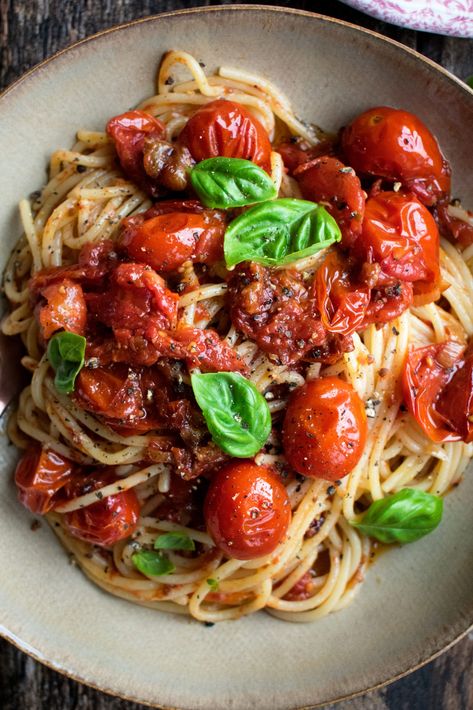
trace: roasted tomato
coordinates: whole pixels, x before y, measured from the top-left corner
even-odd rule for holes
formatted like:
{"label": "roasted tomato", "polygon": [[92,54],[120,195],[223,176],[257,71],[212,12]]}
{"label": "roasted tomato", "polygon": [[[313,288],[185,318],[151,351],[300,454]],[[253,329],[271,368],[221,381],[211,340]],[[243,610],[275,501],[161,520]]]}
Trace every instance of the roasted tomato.
{"label": "roasted tomato", "polygon": [[105,417],[120,420],[124,422],[131,422],[142,419],[145,415],[142,392],[138,373],[122,364],[118,364],[103,368],[83,368],[77,377],[74,396],[80,407]]}
{"label": "roasted tomato", "polygon": [[473,345],[470,344],[463,356],[463,360],[460,366],[454,367],[455,371],[448,383],[442,390],[435,406],[438,413],[444,418],[448,428],[457,433],[464,442],[469,443],[473,440]]}
{"label": "roasted tomato", "polygon": [[81,335],[85,332],[87,314],[86,303],[81,286],[67,278],[46,286],[42,289],[41,294],[47,303],[39,307],[38,318],[43,338],[47,341],[55,331],[62,329]]}
{"label": "roasted tomato", "polygon": [[[128,537],[135,531],[140,513],[140,506],[136,493],[132,490],[126,490],[106,497],[85,507],[64,514],[64,522],[66,527],[71,535],[92,544],[108,547],[123,539]],[[85,477],[81,481],[70,487],[67,493],[70,498],[77,497],[87,492],[93,491],[115,482],[116,478],[112,470],[107,472],[99,470]]]}
{"label": "roasted tomato", "polygon": [[365,319],[359,330],[361,330],[371,324],[382,324],[390,322],[396,319],[412,305],[413,301],[413,289],[412,284],[398,282],[388,286],[373,289],[371,293],[371,299],[366,310]]}
{"label": "roasted tomato", "polygon": [[252,161],[269,172],[270,168],[271,144],[265,129],[257,119],[241,105],[232,101],[218,99],[207,104],[198,109],[189,120],[180,135],[180,140],[190,151],[193,158],[197,161],[219,156],[246,159]]}
{"label": "roasted tomato", "polygon": [[450,167],[440,151],[437,141],[420,119],[408,112],[388,107],[377,107],[362,113],[345,128],[342,134],[342,148],[349,164],[360,174],[370,175],[400,181],[405,188],[415,193],[424,204],[432,205],[448,196],[450,192]]}
{"label": "roasted tomato", "polygon": [[225,554],[231,557],[244,560],[257,558],[273,552],[286,534],[291,518],[291,507],[285,488],[275,473],[269,468],[257,465],[251,461],[234,461],[224,466],[213,478],[205,500],[204,513],[208,531],[216,544]]}
{"label": "roasted tomato", "polygon": [[[148,219],[138,226],[125,222],[121,242],[130,257],[135,261],[147,264],[157,271],[166,272],[175,270],[187,261],[210,263],[223,257],[223,238],[225,230],[225,223],[218,213],[209,210],[196,214],[178,211],[159,215]],[[137,220],[134,216],[129,220]]]}
{"label": "roasted tomato", "polygon": [[317,272],[315,282],[315,290],[318,310],[320,311],[322,323],[327,330],[333,333],[348,335],[360,329],[364,322],[370,298],[370,288],[362,285],[357,286],[352,283],[351,276],[344,259],[336,252],[330,252]]}
{"label": "roasted tomato", "polygon": [[365,196],[359,179],[352,168],[346,166],[334,157],[324,156],[305,163],[296,168],[293,174],[299,185],[304,198],[316,202],[322,202],[328,211],[337,222],[342,233],[342,243],[345,247],[349,247],[355,242],[361,231],[362,222],[365,206]]}
{"label": "roasted tomato", "polygon": [[106,130],[113,140],[123,170],[128,177],[153,196],[158,196],[160,191],[156,183],[146,173],[143,162],[144,156],[144,146],[146,138],[152,138],[161,139],[165,134],[165,127],[163,123],[146,112],[134,110],[115,117],[109,120]]}
{"label": "roasted tomato", "polygon": [[34,444],[29,447],[20,460],[16,468],[15,479],[21,503],[33,513],[43,515],[53,507],[55,494],[68,483],[72,478],[74,470],[74,464],[60,454],[51,449]]}
{"label": "roasted tomato", "polygon": [[314,146],[309,146],[299,139],[292,140],[288,142],[279,144],[275,149],[282,157],[284,165],[290,174],[293,174],[297,167],[314,159],[322,156],[327,157],[333,152],[334,148],[333,139],[327,138],[322,140]]}
{"label": "roasted tomato", "polygon": [[[464,210],[465,216],[469,221],[460,218],[451,212],[448,205],[440,205],[436,208],[435,212],[441,233],[451,241],[462,249],[470,246],[473,242],[473,212]],[[460,215],[463,211],[460,207]],[[452,205],[453,211],[456,207]]]}
{"label": "roasted tomato", "polygon": [[366,440],[367,426],[365,410],[361,400],[351,385],[336,377],[327,377],[310,381],[295,391],[289,401],[283,425],[283,444],[286,457],[290,465],[299,473],[309,477],[336,480],[349,474],[361,458]]}
{"label": "roasted tomato", "polygon": [[380,265],[382,273],[378,284],[383,285],[382,275],[389,277],[383,281],[387,286],[397,281],[413,283],[414,292],[418,305],[438,299],[440,274],[439,263],[439,234],[435,221],[430,213],[414,196],[391,192],[382,192],[367,200],[362,233],[354,246],[354,252],[366,261],[373,260]]}
{"label": "roasted tomato", "polygon": [[[437,408],[437,403],[442,392],[452,378],[456,369],[461,363],[462,345],[455,341],[448,341],[410,350],[405,363],[402,380],[403,397],[408,410],[429,438],[436,442],[455,441],[460,439],[461,435],[451,428],[449,421],[451,415],[455,423],[460,418],[469,416],[463,401],[471,396],[471,388],[463,394],[457,385],[466,386],[466,382],[462,382],[462,376],[457,380],[457,384],[451,390],[449,396],[454,395],[455,399],[449,402],[444,396],[442,400],[444,413]],[[458,408],[458,414],[453,413],[454,408]]]}

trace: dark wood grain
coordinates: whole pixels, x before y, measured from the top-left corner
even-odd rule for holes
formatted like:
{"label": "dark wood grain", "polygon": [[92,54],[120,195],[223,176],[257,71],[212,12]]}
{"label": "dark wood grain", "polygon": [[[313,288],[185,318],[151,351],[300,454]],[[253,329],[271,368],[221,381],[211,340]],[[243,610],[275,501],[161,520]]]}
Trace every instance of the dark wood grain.
{"label": "dark wood grain", "polygon": [[[74,41],[115,24],[167,10],[206,5],[233,4],[232,0],[220,3],[212,0],[191,0],[187,2],[176,0],[0,0],[0,88],[5,87],[33,65]],[[337,705],[338,710],[468,710],[473,707],[473,635],[469,636],[429,665],[385,688]],[[138,710],[144,706],[110,697],[72,681],[34,661],[5,641],[0,640],[0,707],[4,710]],[[420,51],[463,79],[473,74],[473,42],[469,40],[448,38],[403,29],[374,20],[333,0],[300,0],[296,2],[278,2],[279,5],[306,9],[353,22],[382,33]],[[259,0],[261,4],[275,4]]]}

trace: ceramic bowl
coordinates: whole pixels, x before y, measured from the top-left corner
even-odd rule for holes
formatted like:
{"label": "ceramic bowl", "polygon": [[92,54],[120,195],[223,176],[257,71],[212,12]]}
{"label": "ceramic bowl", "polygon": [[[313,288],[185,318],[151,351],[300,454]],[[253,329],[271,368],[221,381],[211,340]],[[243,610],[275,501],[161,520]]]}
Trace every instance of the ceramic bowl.
{"label": "ceramic bowl", "polygon": [[473,0],[397,0],[393,2],[389,0],[342,0],[342,2],[386,22],[413,29],[460,37],[473,37]]}
{"label": "ceramic bowl", "polygon": [[[105,594],[73,567],[46,524],[34,533],[30,531],[32,516],[19,506],[10,477],[16,454],[3,435],[0,439],[2,477],[0,483],[0,619],[3,634],[25,651],[54,668],[105,691],[149,704],[186,708],[281,710],[330,702],[373,688],[412,670],[455,641],[473,624],[473,504],[473,476],[467,473],[461,486],[446,498],[443,525],[430,536],[410,546],[385,553],[369,570],[366,581],[352,606],[311,625],[285,623],[263,614],[209,628],[190,620],[142,608]],[[78,43],[25,75],[0,98],[0,195],[1,269],[20,231],[16,203],[43,183],[49,152],[72,144],[77,128],[102,129],[107,118],[131,107],[153,92],[156,68],[164,50],[181,47],[193,53],[211,72],[224,62],[257,72],[277,83],[291,98],[298,114],[328,129],[337,128],[363,109],[382,104],[405,107],[425,120],[438,137],[454,168],[454,193],[473,205],[470,147],[473,143],[473,92],[437,66],[404,47],[359,28],[308,13],[267,7],[226,6],[165,14],[117,28]]]}

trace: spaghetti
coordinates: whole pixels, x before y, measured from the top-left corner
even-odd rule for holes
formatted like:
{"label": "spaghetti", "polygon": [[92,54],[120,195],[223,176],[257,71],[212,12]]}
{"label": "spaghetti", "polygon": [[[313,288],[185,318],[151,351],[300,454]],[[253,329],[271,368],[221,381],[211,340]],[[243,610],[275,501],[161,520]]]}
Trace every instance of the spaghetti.
{"label": "spaghetti", "polygon": [[[190,259],[177,269],[173,285],[178,298],[178,324],[194,329],[216,328],[224,346],[234,352],[251,382],[266,400],[275,425],[266,444],[255,457],[256,464],[281,472],[292,514],[288,529],[273,551],[253,559],[236,559],[225,554],[201,524],[193,526],[192,519],[169,514],[169,498],[177,473],[172,451],[175,441],[163,428],[129,430],[111,423],[55,386],[54,373],[45,347],[44,324],[31,297],[30,281],[48,269],[73,268],[83,247],[119,240],[125,220],[143,215],[154,205],[144,183],[132,180],[119,168],[114,140],[105,133],[81,130],[71,150],[57,150],[51,157],[49,182],[36,196],[19,203],[24,232],[7,265],[3,287],[12,309],[1,325],[6,335],[21,335],[27,353],[21,362],[33,375],[9,424],[9,437],[21,449],[33,441],[77,467],[113,471],[113,479],[105,477],[96,488],[57,498],[46,516],[55,533],[92,582],[114,595],[152,608],[186,614],[205,622],[233,619],[263,609],[287,621],[311,621],[348,606],[359,589],[372,554],[372,541],[356,527],[368,505],[408,487],[442,496],[458,483],[473,453],[473,444],[459,438],[434,442],[405,407],[400,386],[409,350],[454,340],[463,347],[473,334],[471,246],[463,253],[447,239],[442,239],[440,253],[442,298],[411,306],[386,323],[374,322],[351,333],[351,349],[341,347],[337,357],[297,361],[274,358],[228,317],[227,299],[234,286],[222,261],[201,269]],[[199,63],[185,51],[167,53],[158,74],[156,95],[144,101],[138,109],[165,124],[165,141],[175,145],[196,109],[223,98],[237,103],[258,119],[273,145],[291,145],[315,160],[326,140],[319,130],[297,119],[287,98],[270,82],[243,70],[223,66],[215,76],[207,76]],[[361,456],[349,474],[334,482],[297,475],[289,466],[281,447],[281,422],[292,392],[310,382],[333,376],[349,383],[366,407],[367,435]],[[102,500],[133,490],[139,503],[139,517],[131,535],[105,546],[74,536],[64,519]],[[173,571],[155,576],[142,574],[132,560],[138,550],[151,549],[157,537],[170,533],[179,534],[192,541],[193,552],[171,548],[165,553]],[[279,197],[301,199],[303,182],[297,179],[298,168],[283,166],[284,151],[272,150],[268,168]],[[329,248],[275,267],[271,273],[296,274],[302,289],[314,281]],[[471,216],[458,205],[447,208],[443,219],[471,223]],[[178,378],[182,387],[188,388],[193,369],[179,368]],[[219,453],[211,449],[219,467]]]}

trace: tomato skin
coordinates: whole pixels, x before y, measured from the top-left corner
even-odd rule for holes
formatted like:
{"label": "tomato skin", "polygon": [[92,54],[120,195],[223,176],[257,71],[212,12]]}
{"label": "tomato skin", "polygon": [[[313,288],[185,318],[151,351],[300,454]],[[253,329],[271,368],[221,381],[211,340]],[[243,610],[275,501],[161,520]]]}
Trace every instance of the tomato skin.
{"label": "tomato skin", "polygon": [[329,332],[349,335],[360,329],[365,319],[366,312],[370,301],[370,288],[363,286],[355,286],[350,281],[350,275],[343,259],[337,252],[330,252],[316,273],[315,290],[318,310],[320,311],[322,323]]}
{"label": "tomato skin", "polygon": [[238,103],[222,99],[218,99],[207,104],[198,109],[191,117],[181,133],[179,139],[189,150],[197,162],[210,158],[221,156],[251,160],[269,172],[270,168],[271,144],[266,131],[259,120]]}
{"label": "tomato skin", "polygon": [[114,117],[107,122],[106,131],[113,140],[123,170],[128,177],[145,190],[155,197],[159,195],[159,188],[147,174],[144,168],[143,162],[144,142],[147,137],[160,139],[165,136],[166,129],[163,123],[144,111],[133,110]]}
{"label": "tomato skin", "polygon": [[292,517],[290,503],[285,488],[273,471],[266,466],[257,466],[253,461],[241,460],[228,463],[213,477],[204,505],[204,515],[209,533],[218,547],[228,556],[244,560],[254,559],[272,553],[285,536]]}
{"label": "tomato skin", "polygon": [[159,215],[146,220],[139,226],[135,227],[125,226],[121,241],[129,256],[135,261],[147,264],[157,271],[164,272],[174,271],[181,266],[184,262],[189,260],[206,263],[212,263],[223,256],[223,238],[225,230],[225,222],[211,213],[196,214],[181,212],[172,212]]}
{"label": "tomato skin", "polygon": [[38,318],[43,338],[47,340],[58,330],[63,329],[82,336],[85,331],[87,315],[86,303],[81,286],[66,277],[60,281],[46,285],[40,293],[47,303],[39,307]]}
{"label": "tomato skin", "polygon": [[122,420],[128,422],[144,418],[143,398],[138,373],[122,364],[118,364],[103,368],[83,368],[78,375],[76,382],[74,397],[82,408],[108,418]]}
{"label": "tomato skin", "polygon": [[[441,233],[449,239],[454,244],[463,249],[469,246],[473,243],[473,226],[469,223],[461,219],[455,217],[450,214],[446,205],[440,205],[435,209],[437,220]],[[472,218],[473,214],[470,210],[467,215]]]}
{"label": "tomato skin", "polygon": [[328,377],[311,380],[295,391],[289,401],[283,425],[283,444],[286,457],[290,465],[299,473],[308,477],[337,480],[349,474],[361,457],[367,437],[367,421],[363,403],[351,385],[336,377]]}
{"label": "tomato skin", "polygon": [[380,264],[382,272],[387,277],[386,284],[392,279],[403,282],[410,282],[414,284],[414,295],[422,298],[422,294],[430,294],[430,300],[435,300],[439,294],[438,288],[440,278],[439,255],[439,234],[435,221],[429,211],[414,196],[393,192],[381,192],[367,200],[361,235],[354,246],[354,253],[366,260],[373,260]]}
{"label": "tomato skin", "polygon": [[360,181],[355,172],[333,157],[323,156],[302,164],[295,169],[293,174],[299,185],[304,198],[316,202],[323,202],[327,210],[334,218],[338,224],[342,233],[342,245],[348,248],[355,242],[361,231],[365,205],[365,198]]}
{"label": "tomato skin", "polygon": [[[436,405],[442,391],[447,385],[454,374],[456,366],[460,365],[460,354],[463,348],[456,343],[449,341],[410,350],[407,356],[402,377],[402,389],[404,401],[408,410],[428,437],[436,443],[461,440],[461,436],[448,426],[448,419],[439,412]],[[445,354],[446,348],[452,350],[452,344],[458,355],[450,367],[445,367],[441,361]],[[455,400],[452,404],[457,407],[463,417],[464,410],[460,401]],[[462,397],[461,392],[455,392],[456,396]]]}
{"label": "tomato skin", "polygon": [[399,282],[388,286],[378,288],[372,291],[371,299],[366,311],[365,318],[359,330],[361,330],[372,324],[382,324],[390,322],[396,319],[412,305],[414,297],[412,284]]}
{"label": "tomato skin", "polygon": [[42,448],[35,443],[29,447],[18,462],[15,473],[15,481],[18,491],[20,502],[33,513],[43,515],[49,511],[54,505],[54,498],[58,491],[66,485],[72,478],[75,468],[73,463],[52,449]]}
{"label": "tomato skin", "polygon": [[463,357],[463,361],[441,392],[436,404],[436,409],[439,414],[447,423],[448,428],[456,432],[465,443],[473,442],[473,348],[470,344]]}
{"label": "tomato skin", "polygon": [[415,193],[420,201],[429,206],[447,197],[450,192],[450,167],[441,152],[434,136],[418,117],[406,111],[387,107],[377,107],[364,112],[352,121],[342,132],[342,149],[350,165],[360,174],[371,175],[401,181],[405,188]]}
{"label": "tomato skin", "polygon": [[[136,529],[140,513],[140,505],[135,491],[131,489],[104,498],[85,507],[64,514],[64,523],[69,533],[73,536],[89,543],[105,547],[109,547],[121,540],[130,536]],[[104,472],[99,470],[83,478],[81,482],[68,491],[71,498],[81,495],[84,491],[84,486],[88,492],[115,482],[116,478],[112,471]]]}

